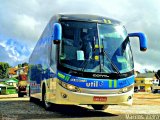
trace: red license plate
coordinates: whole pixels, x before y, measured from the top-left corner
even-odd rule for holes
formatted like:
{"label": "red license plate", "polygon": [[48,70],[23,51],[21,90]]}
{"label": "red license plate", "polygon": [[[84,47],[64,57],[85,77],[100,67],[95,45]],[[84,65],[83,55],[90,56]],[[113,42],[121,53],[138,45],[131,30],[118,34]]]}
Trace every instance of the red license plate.
{"label": "red license plate", "polygon": [[106,102],[107,101],[107,97],[94,96],[93,99],[93,101]]}

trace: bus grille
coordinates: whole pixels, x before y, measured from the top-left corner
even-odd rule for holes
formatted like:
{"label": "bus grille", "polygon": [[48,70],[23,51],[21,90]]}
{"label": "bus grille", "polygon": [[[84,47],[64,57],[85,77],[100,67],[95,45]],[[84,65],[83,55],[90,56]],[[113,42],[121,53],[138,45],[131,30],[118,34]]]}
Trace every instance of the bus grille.
{"label": "bus grille", "polygon": [[95,94],[118,94],[119,90],[120,89],[112,89],[108,90],[104,89],[89,89],[81,88],[81,93]]}

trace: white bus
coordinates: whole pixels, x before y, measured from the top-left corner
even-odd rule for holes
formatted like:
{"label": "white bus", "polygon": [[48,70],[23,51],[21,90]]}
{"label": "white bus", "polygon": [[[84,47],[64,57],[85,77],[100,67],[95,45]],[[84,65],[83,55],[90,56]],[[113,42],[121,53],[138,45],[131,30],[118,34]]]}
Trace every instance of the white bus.
{"label": "white bus", "polygon": [[58,14],[60,15],[53,16],[44,31],[36,45],[30,57],[29,62],[29,70],[30,92],[30,98],[31,102],[34,98],[41,100],[45,108],[48,109],[51,105],[51,103],[58,104],[86,105],[90,105],[96,110],[105,109],[109,105],[116,105],[120,104],[125,105],[132,105],[134,86],[134,65],[130,42],[129,37],[138,37],[140,41],[140,50],[144,52],[147,48],[147,41],[145,35],[142,33],[132,33],[128,34],[124,26],[118,21],[110,18],[99,16],[93,15],[71,14]]}

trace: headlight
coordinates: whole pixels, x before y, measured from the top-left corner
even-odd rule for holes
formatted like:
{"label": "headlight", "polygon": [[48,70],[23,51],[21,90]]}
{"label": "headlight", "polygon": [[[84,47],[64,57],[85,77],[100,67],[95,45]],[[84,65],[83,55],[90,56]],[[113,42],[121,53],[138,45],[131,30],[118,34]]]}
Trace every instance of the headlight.
{"label": "headlight", "polygon": [[132,86],[125,87],[119,90],[119,93],[125,93],[132,90],[134,87],[134,85],[130,85]]}
{"label": "headlight", "polygon": [[80,89],[77,87],[73,85],[60,81],[59,80],[59,84],[66,89],[74,92],[80,92]]}

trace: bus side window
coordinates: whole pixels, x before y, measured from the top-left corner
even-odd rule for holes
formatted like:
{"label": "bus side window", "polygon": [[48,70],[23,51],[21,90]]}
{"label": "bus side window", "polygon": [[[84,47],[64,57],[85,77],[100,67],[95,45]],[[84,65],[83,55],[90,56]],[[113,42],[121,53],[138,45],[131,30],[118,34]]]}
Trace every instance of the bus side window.
{"label": "bus side window", "polygon": [[51,63],[50,61],[51,67],[54,69],[52,70],[56,70],[56,58],[57,60],[56,53],[56,45],[52,43],[51,52],[51,59],[50,57]]}
{"label": "bus side window", "polygon": [[75,28],[69,26],[65,26],[64,24],[62,31],[63,29],[62,34],[62,40],[63,38],[62,43],[62,47],[63,45],[61,52],[61,58],[59,59],[63,60],[61,59],[66,60],[74,60],[76,59],[76,55],[77,47],[75,45],[75,34],[74,36],[75,32]]}

